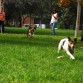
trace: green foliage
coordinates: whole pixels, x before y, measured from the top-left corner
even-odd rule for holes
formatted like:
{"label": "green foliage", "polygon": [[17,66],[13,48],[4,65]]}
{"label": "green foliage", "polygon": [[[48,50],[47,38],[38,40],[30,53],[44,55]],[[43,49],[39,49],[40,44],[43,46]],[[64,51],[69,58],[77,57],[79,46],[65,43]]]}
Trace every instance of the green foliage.
{"label": "green foliage", "polygon": [[[69,36],[73,37],[74,31],[72,30],[58,30],[57,28],[56,32],[57,32],[56,36],[51,35],[51,29],[37,29],[35,33],[34,37],[30,38],[27,38],[25,33],[24,32],[26,29],[23,31],[22,27],[20,31],[20,29],[15,28],[17,29],[12,28],[12,29],[7,28],[6,31],[6,33],[9,29],[11,33],[12,32],[11,30],[19,30],[19,33],[22,29],[23,32],[25,34],[17,34],[9,33],[0,34],[0,83],[82,83],[83,81],[83,61],[82,63],[83,55],[82,57],[83,53],[82,54],[83,49],[79,47],[82,45],[78,38],[78,41],[75,48],[75,60],[70,60],[68,55],[66,55],[64,51],[63,52],[62,50],[60,55],[64,55],[64,58],[58,59],[57,60],[57,56],[59,56],[59,54],[57,54],[57,47],[60,40],[61,39],[66,37]],[[17,33],[16,31],[15,32]]]}
{"label": "green foliage", "polygon": [[[71,28],[71,24],[73,27],[72,27],[74,30],[76,22],[76,6],[74,5],[69,6],[71,7],[65,8],[64,7],[60,8],[61,12],[61,15],[59,16],[59,20],[62,24],[63,22],[64,27],[67,29]],[[73,13],[74,11],[75,13]]]}

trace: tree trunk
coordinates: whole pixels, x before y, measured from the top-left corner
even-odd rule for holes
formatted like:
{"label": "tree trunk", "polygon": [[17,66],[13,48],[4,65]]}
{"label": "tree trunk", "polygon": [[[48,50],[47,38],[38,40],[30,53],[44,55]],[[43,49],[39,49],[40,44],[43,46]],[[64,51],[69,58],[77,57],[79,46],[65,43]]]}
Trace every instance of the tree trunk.
{"label": "tree trunk", "polygon": [[22,27],[23,27],[23,23],[24,25],[23,20],[22,11],[20,9],[20,22],[19,26]]}
{"label": "tree trunk", "polygon": [[42,30],[42,13],[40,16],[40,21],[39,26]]}
{"label": "tree trunk", "polygon": [[77,16],[76,23],[75,34],[75,38],[77,38],[79,29],[80,27],[80,21],[81,9],[80,0],[78,0],[77,11]]}
{"label": "tree trunk", "polygon": [[32,20],[32,16],[30,11],[30,26],[32,24],[31,22]]}

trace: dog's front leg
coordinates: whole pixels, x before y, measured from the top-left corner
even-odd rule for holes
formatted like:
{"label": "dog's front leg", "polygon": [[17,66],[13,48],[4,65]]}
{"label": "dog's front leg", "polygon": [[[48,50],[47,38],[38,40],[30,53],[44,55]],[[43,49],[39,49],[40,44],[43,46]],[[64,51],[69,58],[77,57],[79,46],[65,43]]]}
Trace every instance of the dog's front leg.
{"label": "dog's front leg", "polygon": [[68,50],[67,53],[70,57],[70,59],[75,59],[75,58]]}
{"label": "dog's front leg", "polygon": [[59,52],[60,51],[62,47],[62,43],[59,43],[58,48],[58,54]]}

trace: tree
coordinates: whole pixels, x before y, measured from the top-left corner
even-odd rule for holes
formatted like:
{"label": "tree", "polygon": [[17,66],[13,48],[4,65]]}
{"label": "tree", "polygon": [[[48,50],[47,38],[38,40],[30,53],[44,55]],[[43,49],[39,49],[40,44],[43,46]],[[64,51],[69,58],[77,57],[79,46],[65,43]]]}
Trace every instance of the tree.
{"label": "tree", "polygon": [[[50,6],[49,1],[51,0],[47,1],[49,0],[34,0],[36,1],[32,0],[7,0],[5,3],[5,8],[8,20],[9,18],[9,17],[13,19],[17,18],[20,19],[21,23],[22,26],[23,21],[22,20],[22,16],[25,15],[32,17],[32,15],[36,16],[40,16],[40,21],[41,20],[40,22],[42,23],[42,20],[41,19],[44,19],[42,18],[46,16],[46,12],[47,14],[51,13],[49,12]],[[30,21],[31,23],[31,18]],[[12,7],[12,11],[11,9]]]}
{"label": "tree", "polygon": [[76,23],[75,34],[75,38],[77,38],[79,29],[80,27],[80,22],[81,10],[80,0],[78,0],[77,3],[78,4],[77,7],[77,16]]}
{"label": "tree", "polygon": [[63,7],[67,7],[72,3],[70,2],[75,3],[77,3],[77,17],[76,21],[75,34],[75,38],[77,38],[79,29],[80,27],[80,22],[81,10],[81,5],[83,4],[83,0],[59,0],[58,6],[59,4],[60,8],[62,6]]}
{"label": "tree", "polygon": [[[61,15],[58,17],[60,17],[60,21],[59,21],[61,25],[61,27],[67,29],[71,28],[74,29],[75,28],[75,24],[76,14],[76,6],[75,2],[74,2],[71,0],[59,0],[58,5],[59,6],[61,11]],[[73,27],[71,27],[72,24]],[[73,14],[73,12],[74,12],[74,13]]]}
{"label": "tree", "polygon": [[60,7],[68,7],[70,4],[70,0],[59,0],[58,5]]}
{"label": "tree", "polygon": [[[81,38],[82,43],[83,41],[83,19],[81,19],[81,25],[82,29]],[[80,18],[83,18],[83,9],[82,9],[81,13],[82,17]],[[83,1],[81,1],[81,7],[83,8]]]}
{"label": "tree", "polygon": [[11,19],[13,22],[15,27],[16,24],[17,26],[18,21],[17,23],[18,19],[20,22],[20,26],[22,26],[22,15],[24,7],[24,3],[22,1],[24,0],[5,0],[4,7],[5,5],[6,18],[7,21]]}
{"label": "tree", "polygon": [[[19,20],[20,22],[20,26],[24,25],[23,24],[23,15],[28,15],[29,14],[31,18],[31,16],[33,12],[34,12],[36,8],[35,9],[36,5],[35,7],[35,1],[37,0],[33,1],[35,0],[9,0],[5,2],[5,7],[7,16],[9,19],[9,17],[16,20],[16,17],[18,21]],[[31,23],[31,19],[30,20],[30,25]],[[12,11],[11,9],[12,7]]]}

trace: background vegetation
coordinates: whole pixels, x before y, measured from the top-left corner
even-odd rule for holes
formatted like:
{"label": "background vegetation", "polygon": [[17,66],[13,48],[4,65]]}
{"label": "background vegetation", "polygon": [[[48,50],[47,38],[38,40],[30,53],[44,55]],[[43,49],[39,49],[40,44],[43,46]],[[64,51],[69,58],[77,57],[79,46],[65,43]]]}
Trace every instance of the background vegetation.
{"label": "background vegetation", "polygon": [[[56,9],[59,15],[60,28],[64,28],[67,29],[71,28],[71,29],[75,29],[76,22],[77,12],[77,0],[42,0],[44,1],[40,0],[34,0],[36,1],[32,0],[7,0],[7,1],[5,0],[4,7],[4,9],[6,13],[6,25],[8,26],[12,26],[8,23],[12,21],[15,22],[13,26],[18,26],[18,20],[20,23],[19,27],[20,26],[24,25],[23,24],[23,23],[22,19],[23,15],[31,17],[34,17],[35,19],[38,18],[39,20],[40,21],[34,23],[39,24],[45,23],[43,24],[49,25],[51,16],[51,11],[54,7]],[[81,18],[83,17],[83,11],[81,11]],[[81,19],[81,23],[80,23],[81,25],[80,30],[82,27],[82,19]],[[83,10],[82,8],[81,10]],[[71,27],[72,25],[72,28]]]}

